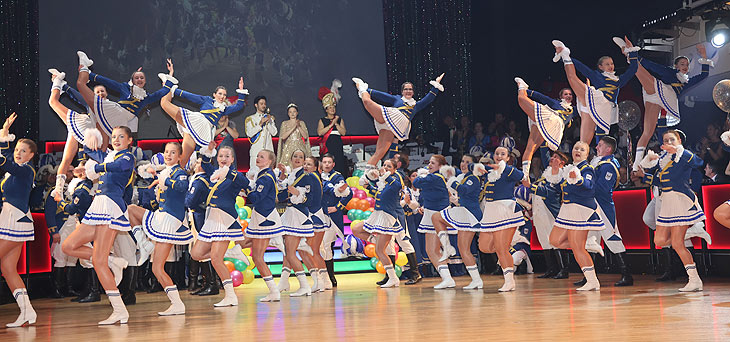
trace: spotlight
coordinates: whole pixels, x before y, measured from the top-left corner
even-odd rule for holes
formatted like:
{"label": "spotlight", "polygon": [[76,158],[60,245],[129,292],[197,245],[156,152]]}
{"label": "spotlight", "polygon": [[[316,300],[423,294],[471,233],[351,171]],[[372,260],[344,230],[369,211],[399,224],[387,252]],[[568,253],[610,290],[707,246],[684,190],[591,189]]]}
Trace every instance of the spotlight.
{"label": "spotlight", "polygon": [[705,28],[708,42],[709,40],[714,48],[719,48],[725,45],[730,37],[730,29],[726,22],[726,18],[717,18],[707,22]]}

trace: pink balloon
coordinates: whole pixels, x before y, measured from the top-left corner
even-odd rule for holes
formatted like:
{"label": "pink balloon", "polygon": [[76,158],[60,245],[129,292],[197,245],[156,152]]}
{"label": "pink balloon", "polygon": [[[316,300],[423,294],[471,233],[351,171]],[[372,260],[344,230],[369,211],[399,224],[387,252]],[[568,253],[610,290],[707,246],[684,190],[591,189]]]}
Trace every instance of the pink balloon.
{"label": "pink balloon", "polygon": [[353,195],[354,197],[355,192],[359,190],[360,189],[358,189],[355,187],[350,187],[351,192]]}
{"label": "pink balloon", "polygon": [[236,270],[230,272],[231,279],[234,287],[236,287],[240,286],[243,282],[243,275],[240,271]]}
{"label": "pink balloon", "polygon": [[375,199],[371,197],[366,197],[365,200],[369,203],[370,207],[374,207],[375,203]]}
{"label": "pink balloon", "polygon": [[365,191],[361,190],[357,190],[357,192],[355,192],[354,197],[359,199],[363,199],[367,198]]}

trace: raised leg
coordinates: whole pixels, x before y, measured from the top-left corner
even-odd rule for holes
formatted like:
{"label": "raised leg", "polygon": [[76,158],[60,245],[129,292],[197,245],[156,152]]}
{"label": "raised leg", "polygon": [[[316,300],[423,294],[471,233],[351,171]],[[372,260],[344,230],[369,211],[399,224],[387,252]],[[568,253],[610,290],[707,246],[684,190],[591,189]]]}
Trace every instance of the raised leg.
{"label": "raised leg", "polygon": [[387,153],[392,141],[393,141],[394,135],[390,130],[382,129],[379,133],[378,139],[376,145],[376,150],[367,163],[370,165],[376,165]]}

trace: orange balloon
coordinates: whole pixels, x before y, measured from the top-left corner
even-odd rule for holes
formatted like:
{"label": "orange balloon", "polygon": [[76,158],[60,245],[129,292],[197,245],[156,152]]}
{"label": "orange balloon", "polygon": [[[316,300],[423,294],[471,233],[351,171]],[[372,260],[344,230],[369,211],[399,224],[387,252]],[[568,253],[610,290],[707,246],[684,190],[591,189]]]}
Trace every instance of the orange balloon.
{"label": "orange balloon", "polygon": [[378,263],[376,265],[376,269],[378,273],[384,274],[386,273],[383,265],[382,262],[378,261]]}
{"label": "orange balloon", "polygon": [[371,207],[367,209],[367,211],[374,212],[374,207]]}
{"label": "orange balloon", "polygon": [[358,199],[358,206],[355,208],[364,211],[366,211],[370,206],[369,202],[368,201],[364,199],[360,199],[359,201]]}
{"label": "orange balloon", "polygon": [[242,220],[241,219],[240,224],[242,228],[242,231],[246,232],[245,231],[245,230],[248,226],[248,221]]}
{"label": "orange balloon", "polygon": [[229,271],[230,272],[234,272],[232,271],[236,270],[235,265],[231,262],[226,260],[225,262],[224,260],[224,265],[226,266]]}
{"label": "orange balloon", "polygon": [[347,203],[346,208],[348,211],[352,209],[356,209],[356,206],[359,200],[360,199],[354,198],[353,198]]}
{"label": "orange balloon", "polygon": [[371,258],[374,257],[375,257],[375,244],[371,243],[368,243],[364,248],[364,252],[366,256]]}

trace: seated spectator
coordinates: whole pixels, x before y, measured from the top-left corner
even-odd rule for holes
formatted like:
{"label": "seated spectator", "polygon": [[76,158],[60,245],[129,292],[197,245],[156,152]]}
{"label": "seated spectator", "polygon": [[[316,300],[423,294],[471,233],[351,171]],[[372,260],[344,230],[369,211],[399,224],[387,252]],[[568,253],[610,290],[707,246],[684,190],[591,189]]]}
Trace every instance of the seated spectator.
{"label": "seated spectator", "polygon": [[729,178],[724,174],[723,169],[719,164],[712,162],[706,164],[704,170],[705,178],[702,182],[706,184],[727,183]]}
{"label": "seated spectator", "polygon": [[707,127],[706,132],[706,136],[701,139],[697,154],[702,159],[707,163],[717,163],[723,165],[725,165],[729,162],[726,154],[722,147],[723,144],[720,138],[720,131],[718,126],[711,122]]}
{"label": "seated spectator", "polygon": [[501,133],[507,132],[507,128],[505,124],[505,117],[503,113],[497,113],[496,112],[494,121],[490,124],[487,130],[487,134],[494,136],[501,136]]}
{"label": "seated spectator", "polygon": [[486,151],[496,148],[498,146],[499,142],[496,136],[491,136],[484,133],[484,127],[481,121],[474,124],[474,130],[473,134],[469,137],[466,150],[469,154],[482,156]]}

